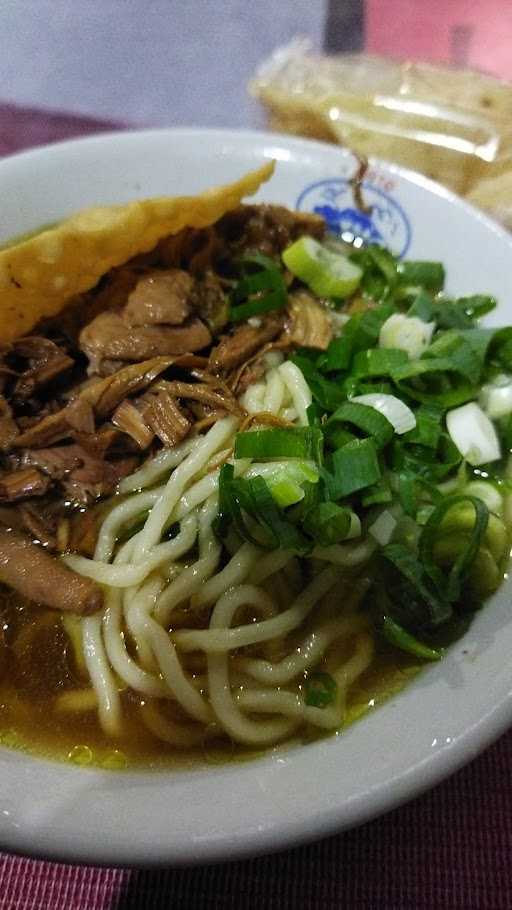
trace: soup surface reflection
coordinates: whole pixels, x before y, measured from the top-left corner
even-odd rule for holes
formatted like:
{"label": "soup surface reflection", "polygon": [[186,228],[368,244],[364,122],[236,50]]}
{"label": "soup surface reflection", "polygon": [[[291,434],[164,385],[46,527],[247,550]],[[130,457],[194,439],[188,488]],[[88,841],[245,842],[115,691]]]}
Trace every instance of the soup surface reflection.
{"label": "soup surface reflection", "polygon": [[[123,694],[124,734],[115,741],[106,735],[99,724],[95,702],[87,704],[89,688],[77,662],[72,642],[62,624],[61,618],[55,611],[34,609],[11,593],[3,591],[0,612],[0,744],[41,757],[85,766],[89,765],[117,771],[129,768],[184,768],[252,758],[260,752],[230,743],[211,740],[192,750],[177,751],[154,737],[140,719],[140,700],[131,693]],[[420,668],[413,658],[398,654],[396,650],[379,643],[372,663],[350,690],[346,724],[355,721],[401,689]],[[318,733],[306,731],[292,741],[292,745],[318,739]],[[85,702],[79,705],[81,692]]]}

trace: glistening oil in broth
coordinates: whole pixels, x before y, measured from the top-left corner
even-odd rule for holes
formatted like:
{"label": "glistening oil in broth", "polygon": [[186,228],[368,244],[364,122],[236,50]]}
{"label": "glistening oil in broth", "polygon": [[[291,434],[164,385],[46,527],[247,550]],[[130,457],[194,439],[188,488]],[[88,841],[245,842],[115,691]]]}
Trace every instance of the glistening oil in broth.
{"label": "glistening oil in broth", "polygon": [[[77,667],[72,645],[57,613],[29,607],[13,594],[3,590],[0,609],[0,743],[4,746],[21,750],[37,756],[118,771],[127,768],[175,768],[249,758],[257,754],[254,750],[219,741],[206,742],[194,750],[180,751],[156,739],[139,719],[139,700],[132,694],[123,695],[124,719],[124,736],[114,740],[102,731],[95,706],[83,711],[63,710],[66,694],[88,691]],[[377,643],[376,653],[371,665],[357,681],[349,694],[346,723],[353,721],[402,688],[419,669],[418,662],[381,643]],[[293,742],[303,742],[319,736],[307,728]]]}

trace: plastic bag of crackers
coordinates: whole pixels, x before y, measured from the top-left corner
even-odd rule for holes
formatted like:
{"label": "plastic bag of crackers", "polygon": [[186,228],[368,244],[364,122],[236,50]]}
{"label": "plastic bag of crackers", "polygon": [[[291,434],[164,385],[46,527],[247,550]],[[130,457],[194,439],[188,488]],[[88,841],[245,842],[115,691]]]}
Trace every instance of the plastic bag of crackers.
{"label": "plastic bag of crackers", "polygon": [[272,129],[340,143],[363,156],[373,156],[409,167],[442,183],[488,212],[512,229],[512,84],[478,72],[424,63],[402,62],[360,54],[332,56],[314,55],[308,39],[296,39],[289,45],[277,50],[261,65],[250,84],[250,91],[265,105]]}

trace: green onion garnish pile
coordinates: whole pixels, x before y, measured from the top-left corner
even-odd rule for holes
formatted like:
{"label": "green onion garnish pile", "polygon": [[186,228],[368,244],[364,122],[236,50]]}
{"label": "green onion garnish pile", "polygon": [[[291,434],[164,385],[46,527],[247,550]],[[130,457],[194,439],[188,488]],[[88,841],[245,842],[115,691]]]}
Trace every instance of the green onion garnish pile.
{"label": "green onion garnish pile", "polygon": [[[461,634],[474,613],[501,582],[510,540],[503,513],[510,485],[506,477],[508,454],[512,447],[512,328],[481,327],[478,320],[497,306],[494,298],[483,294],[454,298],[443,291],[445,276],[441,262],[400,262],[385,249],[372,246],[346,254],[333,244],[321,244],[307,236],[284,251],[281,263],[258,254],[244,259],[241,275],[232,292],[231,318],[234,322],[286,306],[288,285],[305,286],[345,319],[341,330],[325,351],[299,349],[289,358],[300,369],[310,389],[309,426],[258,428],[236,434],[233,465],[225,464],[220,473],[217,534],[223,538],[230,532],[267,550],[282,548],[314,559],[315,549],[361,538],[372,540],[376,548],[369,571],[373,583],[365,604],[377,628],[391,645],[424,660],[438,660],[444,646]],[[236,464],[241,458],[259,462],[257,476],[237,476]],[[312,705],[328,698],[324,679],[308,695]]]}

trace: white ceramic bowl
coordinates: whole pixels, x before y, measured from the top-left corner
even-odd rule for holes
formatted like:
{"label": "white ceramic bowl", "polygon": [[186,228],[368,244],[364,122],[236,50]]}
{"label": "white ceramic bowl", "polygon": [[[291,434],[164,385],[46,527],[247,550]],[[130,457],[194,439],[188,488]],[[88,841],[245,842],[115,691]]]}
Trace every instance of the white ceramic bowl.
{"label": "white ceramic bowl", "polygon": [[[403,692],[339,736],[289,751],[279,750],[253,762],[179,772],[119,773],[82,769],[35,759],[6,749],[0,749],[0,848],[65,860],[102,864],[191,863],[233,858],[276,849],[332,833],[372,818],[431,786],[476,755],[512,723],[512,629],[508,582],[439,665],[431,666]],[[491,292],[502,302],[489,321],[511,323],[512,239],[501,228],[433,182],[394,166],[375,164],[369,176],[365,197],[374,205],[372,221],[361,219],[354,211],[346,181],[355,167],[349,155],[332,146],[270,134],[196,130],[165,130],[114,134],[38,149],[0,162],[0,195],[2,202],[0,240],[31,229],[90,204],[119,202],[155,194],[189,193],[233,179],[270,157],[278,161],[276,176],[261,190],[258,199],[306,208],[329,206],[329,218],[342,227],[388,244],[394,251],[418,258],[442,259],[448,268],[448,288],[460,293]]]}

